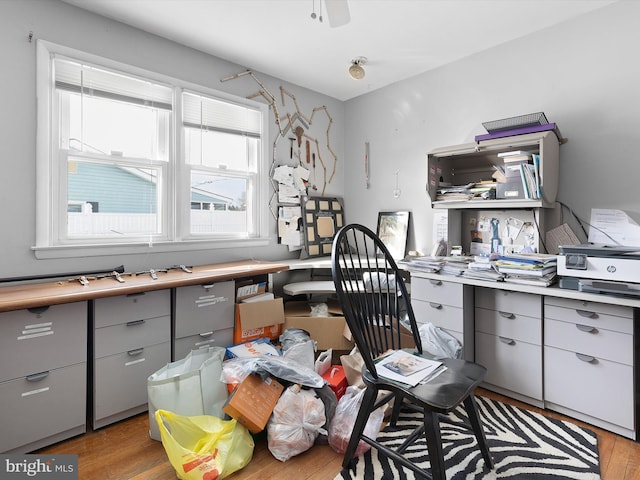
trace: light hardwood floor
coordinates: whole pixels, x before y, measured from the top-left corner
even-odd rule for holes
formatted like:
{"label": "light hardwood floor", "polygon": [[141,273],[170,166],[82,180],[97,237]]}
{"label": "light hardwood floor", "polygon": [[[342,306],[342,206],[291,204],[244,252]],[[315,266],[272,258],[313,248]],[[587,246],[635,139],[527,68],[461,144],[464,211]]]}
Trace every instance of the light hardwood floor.
{"label": "light hardwood floor", "polygon": [[[161,443],[150,439],[148,432],[148,414],[142,414],[132,418],[43,449],[36,453],[79,454],[79,479],[122,480],[176,480],[175,472],[168,461]],[[310,450],[285,462],[280,462],[272,456],[267,447],[266,437],[257,438],[252,460],[247,467],[227,478],[234,480],[260,480],[272,478],[291,480],[331,480],[341,469],[342,456],[336,453],[327,445],[317,445]],[[479,394],[549,415],[555,418],[569,420],[592,429],[598,434],[602,480],[640,480],[640,444],[608,432],[559,415],[541,410],[481,389]]]}

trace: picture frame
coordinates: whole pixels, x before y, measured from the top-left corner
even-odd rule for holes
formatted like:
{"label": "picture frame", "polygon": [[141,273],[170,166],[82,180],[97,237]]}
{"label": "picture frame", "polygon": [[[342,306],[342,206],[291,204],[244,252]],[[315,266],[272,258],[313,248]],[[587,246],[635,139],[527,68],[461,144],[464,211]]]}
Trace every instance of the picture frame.
{"label": "picture frame", "polygon": [[338,230],[344,226],[343,208],[338,198],[334,197],[310,197],[302,202],[302,211],[305,248],[301,254],[301,258],[305,258],[327,256],[331,255],[333,239]]}
{"label": "picture frame", "polygon": [[387,212],[379,212],[377,226],[377,234],[389,251],[395,260],[399,260],[404,258],[406,254],[407,243],[408,239],[408,230],[410,219],[410,211],[389,211]]}

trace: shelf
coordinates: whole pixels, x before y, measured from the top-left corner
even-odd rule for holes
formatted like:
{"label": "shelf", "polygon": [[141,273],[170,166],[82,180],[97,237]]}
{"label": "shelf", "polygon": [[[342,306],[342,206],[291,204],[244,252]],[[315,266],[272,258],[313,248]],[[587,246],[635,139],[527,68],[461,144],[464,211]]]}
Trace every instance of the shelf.
{"label": "shelf", "polygon": [[437,209],[526,209],[541,208],[545,206],[542,200],[521,199],[519,200],[504,200],[485,200],[439,201],[432,202],[432,208]]}
{"label": "shelf", "polygon": [[[537,133],[502,138],[474,143],[438,148],[428,153],[427,158],[428,177],[427,182],[427,189],[433,209],[477,209],[540,208],[554,208],[558,187],[559,161],[559,142],[553,132],[546,131]],[[489,200],[437,200],[440,185],[459,185],[476,184],[482,181],[491,181],[496,166],[504,165],[504,161],[498,154],[512,150],[524,150],[539,156],[539,180],[542,192],[542,199],[512,198]]]}

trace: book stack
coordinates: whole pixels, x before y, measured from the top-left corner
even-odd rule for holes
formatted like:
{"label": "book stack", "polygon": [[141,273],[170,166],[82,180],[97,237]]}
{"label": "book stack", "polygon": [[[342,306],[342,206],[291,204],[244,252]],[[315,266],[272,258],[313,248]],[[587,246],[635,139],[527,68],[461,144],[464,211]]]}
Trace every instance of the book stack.
{"label": "book stack", "polygon": [[469,200],[473,195],[470,189],[475,186],[475,183],[471,183],[464,185],[447,185],[444,183],[440,183],[440,187],[437,192],[436,201],[460,201]]}
{"label": "book stack", "polygon": [[542,196],[542,192],[540,180],[540,155],[526,151],[518,150],[499,153],[498,156],[502,159],[504,164],[502,167],[499,165],[495,166],[496,172],[493,177],[503,182],[511,182],[520,180],[522,184],[523,197],[527,199],[540,199]]}
{"label": "book stack", "polygon": [[421,257],[408,257],[400,261],[399,263],[402,263],[408,266],[409,270],[420,271],[430,273],[438,273],[442,268],[445,262],[444,257],[430,256],[425,256]]}
{"label": "book stack", "polygon": [[463,275],[466,270],[468,270],[468,265],[472,258],[467,256],[451,255],[453,256],[445,257],[445,262],[442,268],[441,272],[445,274],[457,276]]}
{"label": "book stack", "polygon": [[476,183],[471,183],[464,185],[448,185],[441,183],[437,193],[436,201],[463,201],[472,199],[483,200],[496,198],[496,182],[492,181],[483,181]]}
{"label": "book stack", "polygon": [[516,254],[499,256],[495,263],[498,272],[505,275],[505,282],[542,286],[548,286],[554,283],[557,275],[557,256],[549,254],[532,254]]}
{"label": "book stack", "polygon": [[504,276],[502,273],[498,272],[495,266],[495,261],[498,257],[495,253],[490,255],[478,255],[474,256],[472,261],[468,263],[467,270],[462,274],[466,277],[469,278],[492,281],[504,281]]}

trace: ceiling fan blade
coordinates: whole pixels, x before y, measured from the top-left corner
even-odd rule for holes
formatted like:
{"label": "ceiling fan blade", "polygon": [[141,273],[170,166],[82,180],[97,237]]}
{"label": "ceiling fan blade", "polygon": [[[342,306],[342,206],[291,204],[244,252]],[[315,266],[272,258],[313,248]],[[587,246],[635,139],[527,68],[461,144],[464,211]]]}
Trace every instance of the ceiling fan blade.
{"label": "ceiling fan blade", "polygon": [[329,23],[332,28],[338,27],[346,24],[350,22],[350,14],[348,5],[347,0],[325,0],[325,4],[328,20],[329,18]]}

